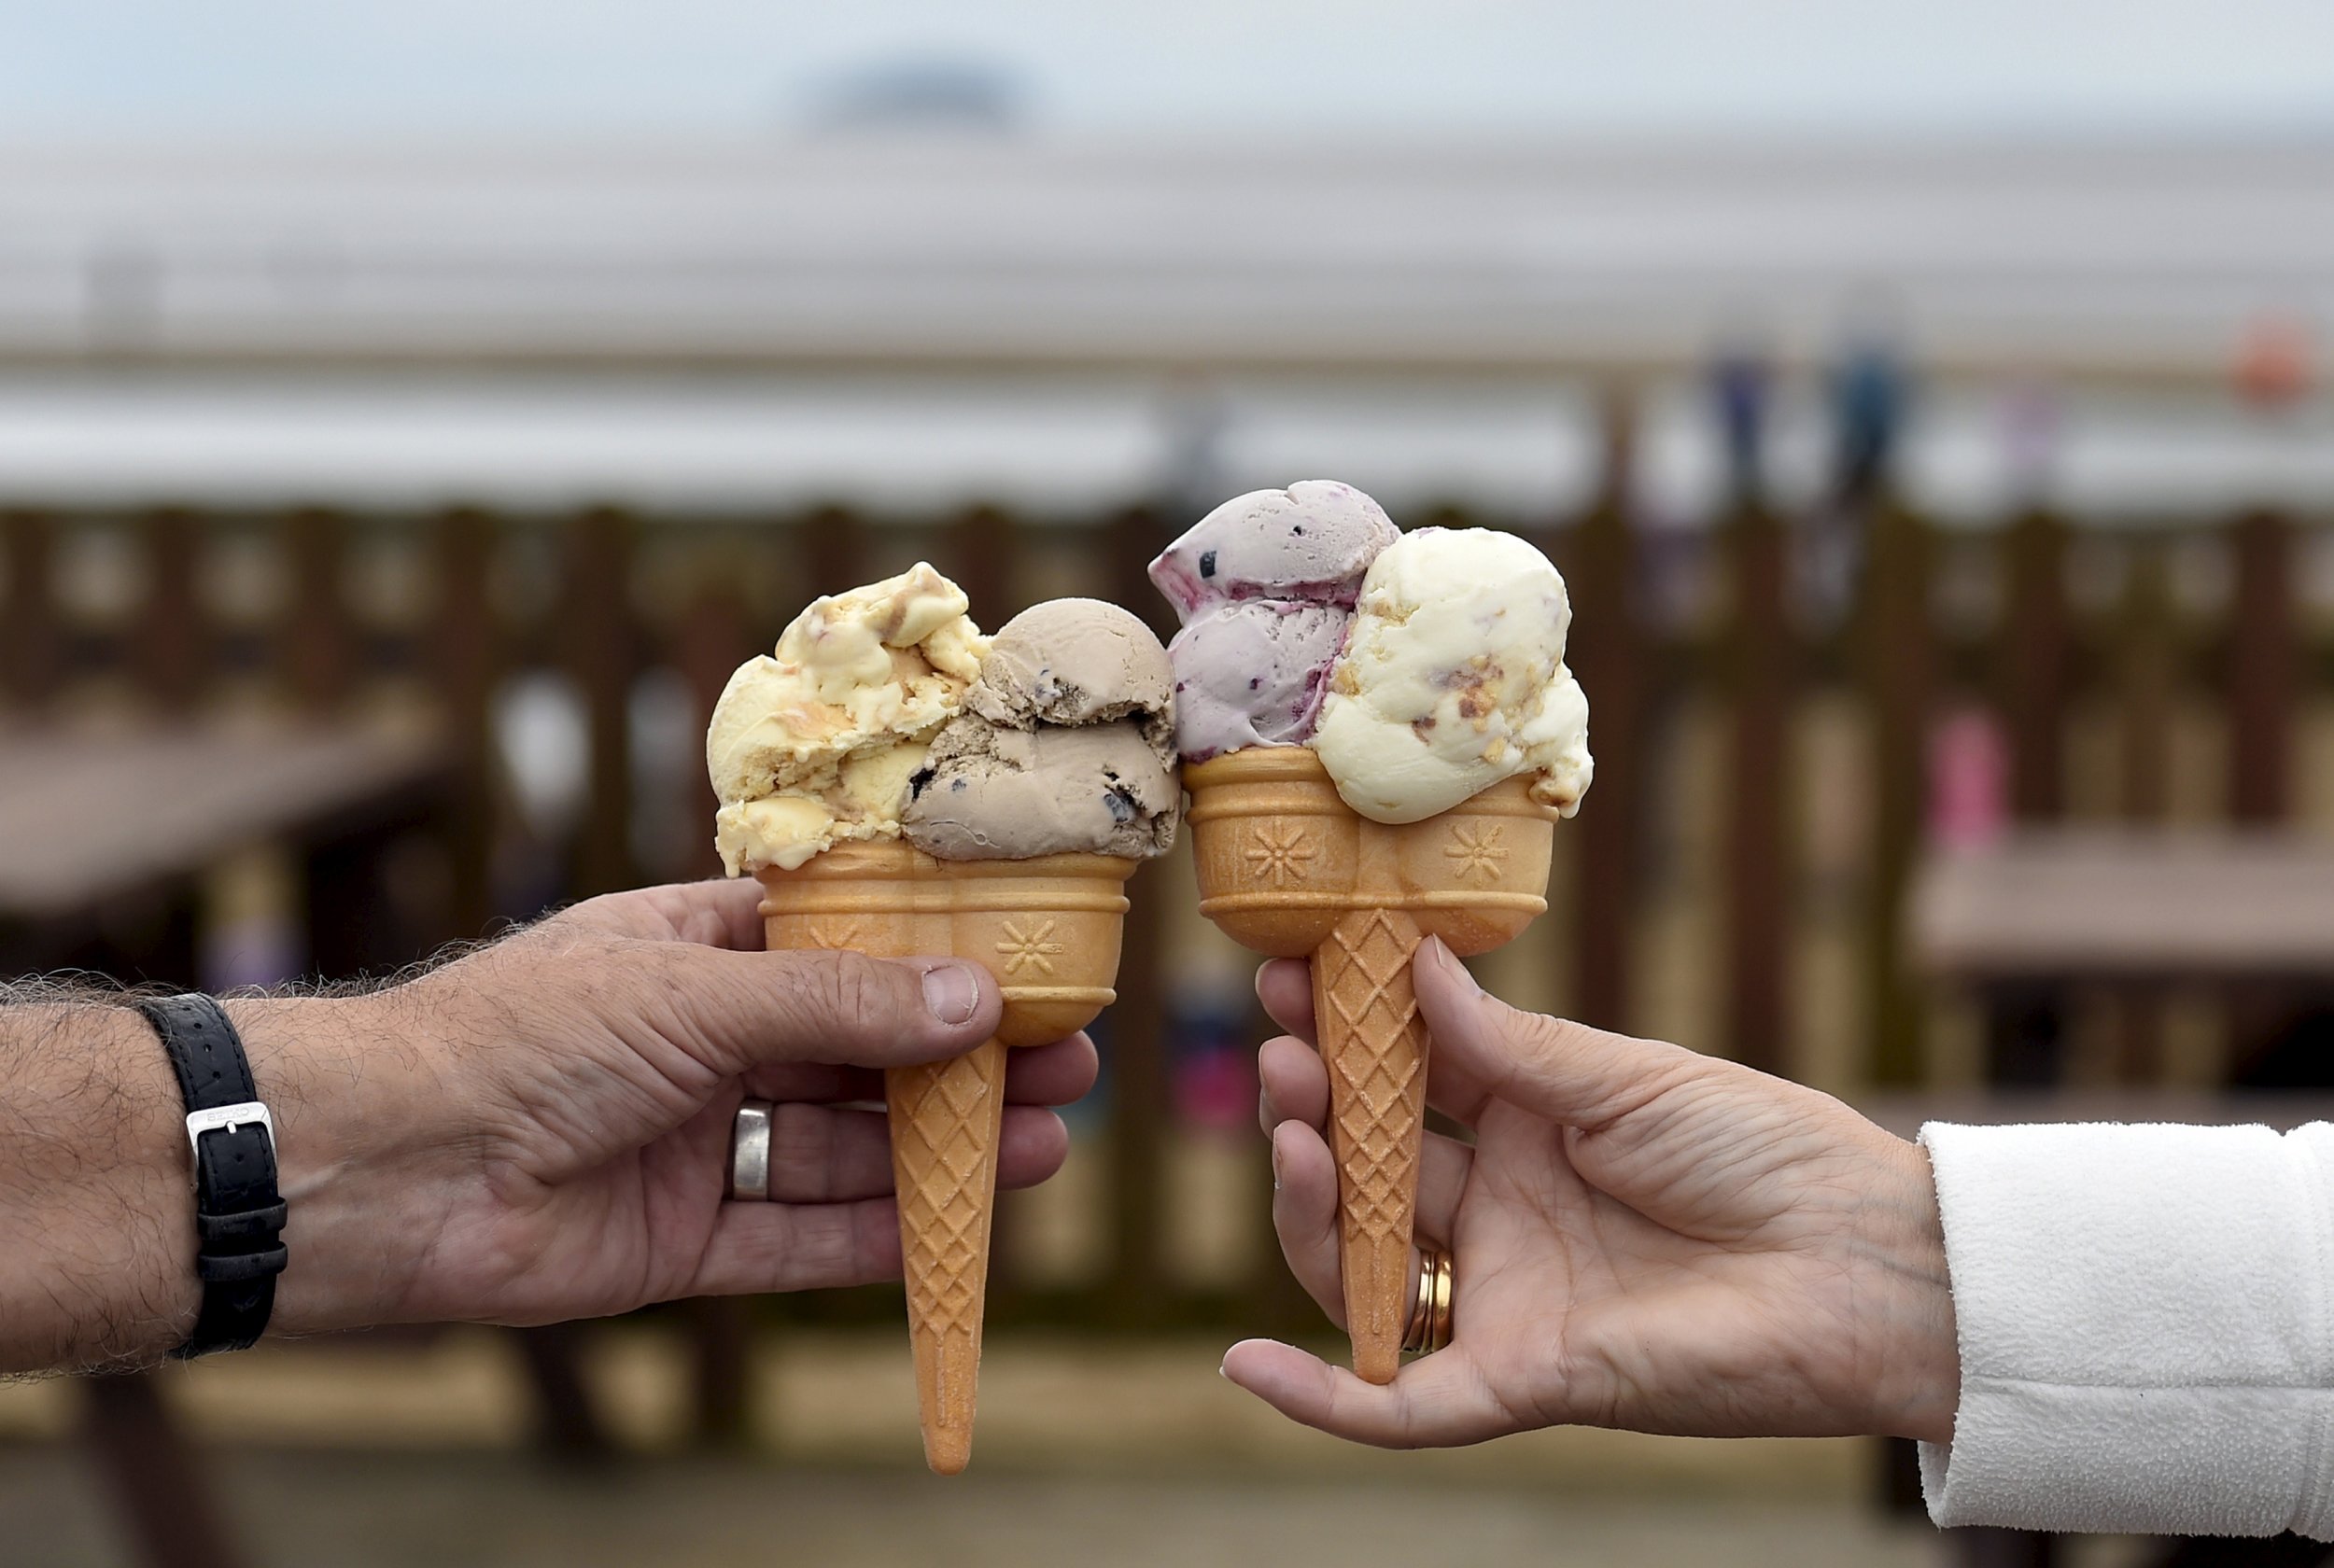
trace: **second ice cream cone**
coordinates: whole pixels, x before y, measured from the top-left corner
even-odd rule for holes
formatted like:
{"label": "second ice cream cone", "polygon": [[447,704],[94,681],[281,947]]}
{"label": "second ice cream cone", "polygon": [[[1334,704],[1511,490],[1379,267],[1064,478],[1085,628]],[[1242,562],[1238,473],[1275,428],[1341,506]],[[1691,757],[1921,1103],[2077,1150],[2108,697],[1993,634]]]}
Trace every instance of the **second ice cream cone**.
{"label": "second ice cream cone", "polygon": [[1411,961],[1421,940],[1433,933],[1464,957],[1501,946],[1543,909],[1556,810],[1532,802],[1526,779],[1507,779],[1433,819],[1393,826],[1367,820],[1343,803],[1315,753],[1301,748],[1254,748],[1186,768],[1202,912],[1242,945],[1269,955],[1312,959],[1316,1032],[1331,1085],[1329,1140],[1340,1169],[1340,1257],[1356,1372],[1371,1382],[1388,1382],[1398,1368],[1410,1272],[1430,1043],[1412,990]]}
{"label": "second ice cream cone", "polygon": [[1064,853],[1019,861],[943,861],[895,839],[839,844],[794,870],[761,870],[766,945],[773,949],[843,948],[879,957],[946,954],[980,962],[997,977],[1005,1004],[996,1037],[959,1058],[886,1072],[886,1085],[920,1411],[927,1463],[936,1473],[957,1474],[968,1462],[976,1409],[1007,1047],[1047,1043],[1086,1026],[1112,1001],[1126,901],[1120,888],[1137,862],[1116,857]]}

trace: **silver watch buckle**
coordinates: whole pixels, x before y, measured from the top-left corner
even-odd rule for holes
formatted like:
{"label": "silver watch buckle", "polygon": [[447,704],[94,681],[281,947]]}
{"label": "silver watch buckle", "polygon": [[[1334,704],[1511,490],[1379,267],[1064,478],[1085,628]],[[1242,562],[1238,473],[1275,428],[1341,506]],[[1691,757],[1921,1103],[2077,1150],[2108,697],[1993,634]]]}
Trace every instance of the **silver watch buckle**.
{"label": "silver watch buckle", "polygon": [[232,1132],[243,1126],[258,1125],[265,1131],[271,1155],[274,1152],[275,1141],[270,1112],[263,1102],[253,1100],[192,1112],[186,1115],[185,1121],[190,1147],[199,1160],[201,1138],[204,1134],[216,1131]]}

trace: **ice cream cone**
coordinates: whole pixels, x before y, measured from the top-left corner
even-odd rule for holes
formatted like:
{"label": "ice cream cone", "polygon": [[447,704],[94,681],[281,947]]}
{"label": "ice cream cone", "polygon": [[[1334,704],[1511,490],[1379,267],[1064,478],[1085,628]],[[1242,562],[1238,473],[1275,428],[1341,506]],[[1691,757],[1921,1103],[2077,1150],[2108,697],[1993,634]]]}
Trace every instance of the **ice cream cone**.
{"label": "ice cream cone", "polygon": [[1426,934],[1438,935],[1461,957],[1501,946],[1543,910],[1556,810],[1531,801],[1527,778],[1510,778],[1432,818],[1395,826],[1364,819],[1342,800],[1315,753],[1301,747],[1272,747],[1234,751],[1185,768],[1202,912],[1243,945],[1272,956],[1312,958],[1317,1038],[1331,1083],[1330,1142],[1340,1169],[1341,1264],[1355,1370],[1371,1382],[1386,1383],[1398,1369],[1416,1202],[1429,1042],[1412,990],[1410,960]]}
{"label": "ice cream cone", "polygon": [[848,949],[880,957],[948,955],[981,962],[997,978],[1005,1002],[997,1036],[967,1055],[938,1063],[887,1071],[887,1097],[921,1426],[928,1465],[938,1474],[958,1474],[968,1461],[975,1413],[1007,1047],[1048,1043],[1085,1026],[1112,1001],[1126,899],[1120,888],[1138,861],[1091,854],[1054,854],[1023,861],[943,861],[893,839],[837,845],[794,870],[760,870],[766,944],[771,949]]}

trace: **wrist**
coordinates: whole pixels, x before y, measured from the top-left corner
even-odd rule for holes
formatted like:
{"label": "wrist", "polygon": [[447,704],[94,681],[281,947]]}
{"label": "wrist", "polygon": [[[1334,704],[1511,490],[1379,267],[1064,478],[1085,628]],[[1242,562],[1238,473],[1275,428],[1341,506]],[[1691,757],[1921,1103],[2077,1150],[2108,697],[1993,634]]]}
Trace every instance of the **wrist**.
{"label": "wrist", "polygon": [[1915,1144],[1890,1137],[1884,1197],[1872,1205],[1875,1223],[1866,1240],[1886,1281],[1876,1318],[1880,1338],[1876,1348],[1871,1407],[1865,1429],[1877,1435],[1949,1442],[1958,1404],[1961,1374],[1957,1326],[1934,1180],[1927,1151]]}
{"label": "wrist", "polygon": [[418,1043],[394,1034],[373,998],[239,999],[223,1004],[244,1040],[259,1093],[274,1117],[279,1191],[287,1206],[287,1267],[278,1282],[270,1333],[306,1334],[401,1321],[446,1208],[433,1156],[460,1133],[452,1119],[461,1107],[449,1103]]}

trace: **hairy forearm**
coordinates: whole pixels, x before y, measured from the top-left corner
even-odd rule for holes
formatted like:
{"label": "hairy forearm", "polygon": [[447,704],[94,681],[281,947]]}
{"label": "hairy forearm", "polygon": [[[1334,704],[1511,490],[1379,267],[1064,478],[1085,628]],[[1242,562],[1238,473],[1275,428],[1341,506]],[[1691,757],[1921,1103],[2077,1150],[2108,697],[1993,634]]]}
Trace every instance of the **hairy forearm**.
{"label": "hairy forearm", "polygon": [[[153,1361],[185,1339],[199,1306],[191,1166],[180,1091],[154,1031],[141,1016],[102,995],[19,987],[0,1006],[0,1373],[21,1373]],[[245,1041],[258,1091],[274,1117],[289,1264],[278,1282],[274,1332],[310,1332],[394,1317],[428,1229],[429,1193],[400,1170],[413,1141],[416,1049],[394,1037],[391,1016],[372,1001],[312,998],[231,1001],[225,1006]]]}
{"label": "hairy forearm", "polygon": [[135,1014],[96,1000],[54,993],[0,1009],[0,1368],[11,1373],[149,1359],[185,1337],[199,1301],[189,1160],[178,1091],[150,1028]]}

